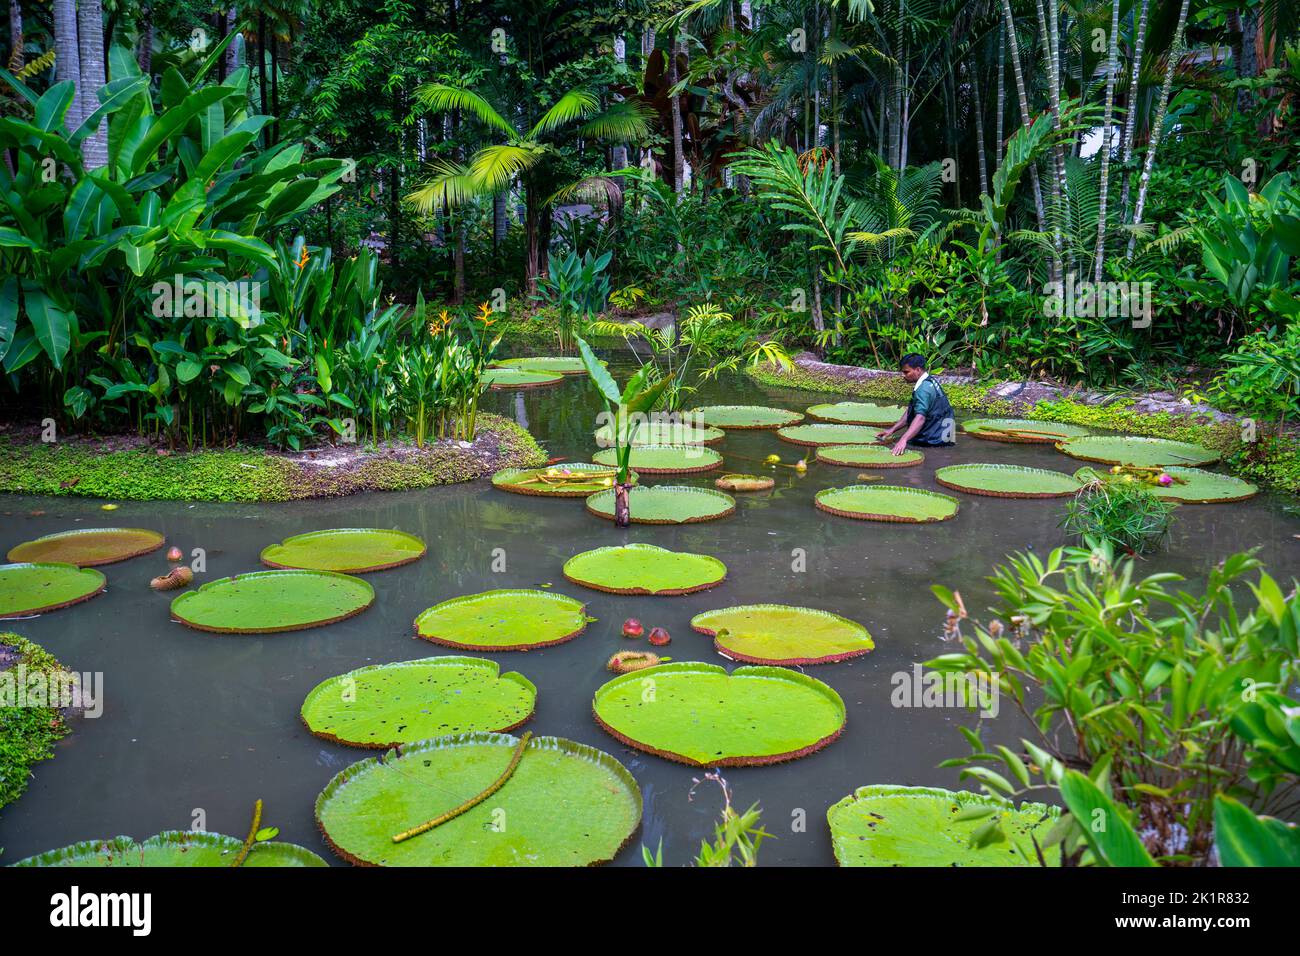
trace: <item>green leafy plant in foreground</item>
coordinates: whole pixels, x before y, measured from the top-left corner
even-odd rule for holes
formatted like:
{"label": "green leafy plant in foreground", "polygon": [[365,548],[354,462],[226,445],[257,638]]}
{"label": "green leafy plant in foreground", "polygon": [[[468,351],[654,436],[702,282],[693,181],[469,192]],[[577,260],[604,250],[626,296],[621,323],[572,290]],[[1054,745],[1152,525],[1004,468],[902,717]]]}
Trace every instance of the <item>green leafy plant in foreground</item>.
{"label": "green leafy plant in foreground", "polygon": [[1176,505],[1158,497],[1140,483],[1122,474],[1115,480],[1100,478],[1089,482],[1068,502],[1066,515],[1060,524],[1066,531],[1083,539],[1093,538],[1106,541],[1131,554],[1144,554],[1158,549],[1167,538]]}
{"label": "green leafy plant in foreground", "polygon": [[[985,747],[978,729],[961,728],[973,753],[944,762],[1000,800],[1058,798],[1069,810],[1048,836],[1047,845],[1060,844],[1065,865],[1207,865],[1217,857],[1227,865],[1278,858],[1294,851],[1295,828],[1277,818],[1295,813],[1300,777],[1300,719],[1284,691],[1295,683],[1300,610],[1294,582],[1287,594],[1250,553],[1233,554],[1210,571],[1201,594],[1171,587],[1183,578],[1168,572],[1137,578],[1132,558],[1118,558],[1110,544],[1090,542],[1091,547],[1055,549],[1045,561],[1032,554],[1015,554],[989,578],[999,600],[988,623],[970,622],[959,595],[940,585],[932,589],[949,610],[950,628],[964,649],[932,659],[926,666],[943,673],[992,675],[999,694],[1011,700],[1037,730],[1017,751],[1005,746]],[[980,839],[1004,839],[994,820]],[[1249,590],[1254,607],[1241,607],[1238,595]]]}
{"label": "green leafy plant in foreground", "polygon": [[[697,867],[729,867],[736,864],[745,867],[757,866],[758,851],[764,839],[771,837],[759,824],[761,813],[756,803],[744,812],[737,811],[733,805],[729,784],[719,773],[711,772],[705,774],[703,779],[717,784],[723,794],[723,806],[720,820],[714,826],[714,841],[702,841],[693,865]],[[663,867],[662,839],[653,854],[643,845],[642,854],[645,865],[651,867]],[[696,788],[701,782],[701,778],[694,778],[690,794],[692,800]]]}

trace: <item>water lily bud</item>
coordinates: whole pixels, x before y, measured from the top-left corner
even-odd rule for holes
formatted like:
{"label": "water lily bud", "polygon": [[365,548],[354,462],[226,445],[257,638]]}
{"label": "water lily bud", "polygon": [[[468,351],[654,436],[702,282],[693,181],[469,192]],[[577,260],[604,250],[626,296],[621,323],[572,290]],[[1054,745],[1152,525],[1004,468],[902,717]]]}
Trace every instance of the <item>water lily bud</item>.
{"label": "water lily bud", "polygon": [[667,630],[661,627],[654,627],[650,632],[648,639],[650,644],[657,646],[663,646],[670,643],[671,638]]}
{"label": "water lily bud", "polygon": [[623,636],[627,638],[634,639],[640,638],[644,632],[643,625],[636,619],[630,618],[624,621],[622,630]]}
{"label": "water lily bud", "polygon": [[166,557],[169,562],[178,563],[183,560],[183,552],[178,547],[174,546],[168,550]]}
{"label": "water lily bud", "polygon": [[1162,486],[1167,487],[1173,484],[1173,479],[1168,473],[1162,473],[1158,479],[1158,483]]}
{"label": "water lily bud", "polygon": [[779,456],[775,454],[769,454],[765,459],[765,464],[775,464],[780,463],[781,460]]}

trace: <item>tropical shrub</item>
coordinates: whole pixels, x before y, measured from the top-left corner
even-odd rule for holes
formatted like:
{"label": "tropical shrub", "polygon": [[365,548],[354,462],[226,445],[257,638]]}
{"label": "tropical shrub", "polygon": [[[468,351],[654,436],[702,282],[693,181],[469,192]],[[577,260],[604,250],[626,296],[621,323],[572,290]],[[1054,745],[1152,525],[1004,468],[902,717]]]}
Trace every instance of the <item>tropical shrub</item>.
{"label": "tropical shrub", "polygon": [[1085,485],[1068,503],[1062,526],[1068,532],[1082,539],[1102,539],[1128,554],[1141,554],[1156,550],[1167,538],[1176,505],[1160,498],[1130,474],[1118,473],[1111,477],[1099,477]]}

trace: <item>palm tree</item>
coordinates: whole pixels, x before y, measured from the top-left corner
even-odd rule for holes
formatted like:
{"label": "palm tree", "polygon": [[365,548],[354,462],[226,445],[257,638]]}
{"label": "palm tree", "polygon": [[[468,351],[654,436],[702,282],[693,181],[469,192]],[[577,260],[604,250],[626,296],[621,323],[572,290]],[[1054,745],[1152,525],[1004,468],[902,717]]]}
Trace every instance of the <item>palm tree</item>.
{"label": "palm tree", "polygon": [[[55,69],[57,82],[72,82],[79,92],[81,80],[80,53],[78,42],[76,0],[53,0],[53,15],[56,55]],[[79,126],[84,116],[78,94],[74,99],[65,116],[66,126],[70,133]]]}
{"label": "palm tree", "polygon": [[1102,125],[1103,139],[1101,147],[1101,163],[1099,179],[1099,203],[1094,271],[1094,282],[1102,282],[1103,275],[1109,183],[1109,168],[1114,139],[1113,122],[1114,95],[1118,66],[1118,37],[1121,0],[1113,0],[1111,25],[1108,45],[1107,74],[1104,112]]}
{"label": "palm tree", "polygon": [[525,198],[526,262],[525,286],[528,293],[536,292],[538,276],[545,272],[550,216],[556,198],[557,176],[552,162],[557,152],[557,132],[580,120],[586,121],[577,129],[583,136],[622,143],[644,137],[648,131],[644,110],[632,101],[613,104],[598,115],[598,97],[584,89],[573,89],[556,100],[527,132],[516,129],[483,95],[465,88],[434,82],[417,89],[416,98],[434,113],[458,112],[473,117],[505,141],[482,147],[465,161],[443,160],[432,165],[433,176],[406,198],[418,211],[426,215],[439,207],[454,208],[482,196],[494,196],[510,190],[517,179],[522,184]]}
{"label": "palm tree", "polygon": [[[80,67],[80,80],[79,95],[83,119],[90,116],[99,107],[98,92],[106,83],[103,9],[101,0],[80,0],[78,7],[78,40]],[[84,166],[88,170],[102,168],[108,164],[107,122],[101,121],[96,129],[83,143]]]}

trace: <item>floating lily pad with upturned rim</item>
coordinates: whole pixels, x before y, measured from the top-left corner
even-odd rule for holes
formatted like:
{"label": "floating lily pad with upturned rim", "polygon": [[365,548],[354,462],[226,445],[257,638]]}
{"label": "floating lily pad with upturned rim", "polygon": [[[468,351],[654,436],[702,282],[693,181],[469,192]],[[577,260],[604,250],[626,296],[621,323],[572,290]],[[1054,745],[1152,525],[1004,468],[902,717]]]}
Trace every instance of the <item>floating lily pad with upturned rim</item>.
{"label": "floating lily pad with upturned rim", "polygon": [[874,649],[874,643],[866,628],[851,620],[819,609],[773,604],[759,604],[718,609],[697,615],[691,620],[692,628],[714,638],[715,649],[724,656],[749,663],[777,665],[807,665],[838,662],[865,654]]}
{"label": "floating lily pad with upturned rim", "polygon": [[700,407],[692,410],[690,414],[702,420],[706,425],[717,428],[741,430],[773,429],[802,422],[805,416],[801,413],[781,408],[752,405],[716,405]]}
{"label": "floating lily pad with upturned rim", "polygon": [[1221,456],[1215,451],[1194,444],[1150,437],[1090,435],[1055,444],[1059,450],[1072,457],[1088,461],[1135,466],[1194,466],[1212,464]]}
{"label": "floating lily pad with upturned rim", "polygon": [[312,628],[347,619],[369,608],[374,600],[373,587],[361,578],[330,571],[290,570],[271,570],[246,573],[212,581],[178,596],[171,604],[172,617],[191,628],[218,633],[274,633]]}
{"label": "floating lily pad with upturned rim", "polygon": [[25,563],[63,563],[86,567],[105,565],[122,561],[154,551],[162,547],[166,540],[161,533],[147,529],[131,528],[96,528],[71,530],[52,534],[19,544],[9,551],[7,558],[10,562]]}
{"label": "floating lily pad with upturned rim", "polygon": [[[923,787],[875,785],[862,787],[829,808],[827,815],[835,858],[840,866],[869,867],[919,866],[944,867],[1041,866],[1034,840],[1043,850],[1047,866],[1059,865],[1059,846],[1044,846],[1046,836],[1059,817],[1059,809],[1036,803],[1024,803],[1017,807],[981,794]],[[988,815],[961,819],[962,811],[993,807],[1000,815],[1006,839],[977,849],[971,846],[974,833],[993,818]]]}
{"label": "floating lily pad with upturned rim", "polygon": [[[1257,486],[1242,479],[1197,468],[1169,466],[1162,469],[1172,477],[1182,479],[1182,483],[1176,482],[1168,486],[1143,482],[1143,487],[1158,497],[1186,504],[1207,504],[1235,502],[1248,499],[1256,495],[1259,490]],[[1083,467],[1074,476],[1083,482],[1109,478],[1106,474],[1091,467]]]}
{"label": "floating lily pad with upturned rim", "polygon": [[[634,446],[709,444],[715,443],[725,438],[725,433],[720,429],[708,426],[694,425],[683,422],[650,421],[641,423],[633,432],[630,444]],[[595,442],[603,448],[613,449],[615,445],[613,438],[614,432],[612,425],[604,425],[594,433]]]}
{"label": "floating lily pad with upturned rim", "polygon": [[924,461],[924,454],[909,448],[900,455],[894,456],[890,447],[877,444],[864,444],[862,445],[836,445],[819,447],[816,452],[816,459],[824,463],[862,468],[895,468],[919,465]]}
{"label": "floating lily pad with upturned rim", "polygon": [[[685,474],[714,470],[722,464],[723,458],[719,452],[702,444],[680,445],[651,445],[633,446],[629,456],[629,468],[643,474]],[[608,467],[617,465],[617,449],[610,448],[599,451],[592,456],[596,464]]]}
{"label": "floating lily pad with upturned rim", "polygon": [[494,367],[519,369],[523,371],[538,372],[550,375],[582,375],[587,372],[581,358],[569,356],[534,356],[500,360],[494,363]]}
{"label": "floating lily pad with upturned rim", "polygon": [[560,593],[529,589],[497,589],[447,600],[423,611],[415,620],[415,632],[418,637],[446,646],[469,650],[490,651],[523,651],[559,644],[577,637],[585,629],[588,619],[582,602]]}
{"label": "floating lily pad with upturned rim", "polygon": [[537,371],[531,371],[515,368],[490,368],[483,372],[481,381],[491,389],[498,390],[523,389],[556,385],[563,380],[562,374]]}
{"label": "floating lily pad with upturned rim", "polygon": [[308,693],[299,712],[304,723],[314,735],[339,743],[362,747],[384,749],[448,734],[513,730],[528,720],[534,711],[536,686],[516,672],[501,673],[495,660],[448,656],[363,667],[325,680]]}
{"label": "floating lily pad with upturned rim", "polygon": [[823,423],[815,423],[778,429],[777,434],[784,441],[806,446],[821,446],[855,444],[869,444],[877,440],[880,430],[873,426]]}
{"label": "floating lily pad with upturned rim", "polygon": [[[492,484],[498,489],[519,494],[546,497],[586,497],[613,485],[613,478],[606,475],[613,466],[576,462],[525,469],[509,468],[498,471],[492,477]],[[544,474],[561,475],[591,472],[595,475],[590,481],[559,480],[549,483],[537,477]],[[638,482],[638,476],[633,470],[629,476],[632,483]]]}
{"label": "floating lily pad with upturned rim", "polygon": [[360,866],[587,866],[611,861],[638,830],[643,810],[637,782],[622,764],[605,752],[564,738],[536,737],[529,739],[517,766],[498,791],[474,807],[421,834],[397,843],[391,837],[450,812],[489,789],[509,766],[519,742],[513,735],[483,733],[438,737],[360,761],[332,778],[315,803],[315,818],[326,841],[342,859]]}
{"label": "floating lily pad with upturned rim", "polygon": [[283,542],[265,547],[260,556],[262,563],[273,568],[363,573],[393,568],[414,562],[426,553],[426,545],[420,538],[405,532],[390,529],[344,528],[315,531],[288,537]]}
{"label": "floating lily pad with upturned rim", "polygon": [[[188,867],[231,867],[243,848],[243,841],[230,836],[200,831],[166,831],[139,842],[127,836],[81,842],[42,853],[16,862],[14,867],[127,868]],[[279,842],[254,842],[242,867],[323,867],[329,865],[322,858],[301,846]]]}
{"label": "floating lily pad with upturned rim", "polygon": [[[964,432],[978,438],[1008,443],[1051,444],[1067,439],[1089,435],[1090,430],[1081,426],[1025,419],[985,419],[968,419],[960,424]],[[1014,431],[1018,434],[1006,434]]]}
{"label": "floating lily pad with upturned rim", "polygon": [[63,608],[91,599],[106,589],[106,578],[101,572],[90,568],[80,568],[73,564],[48,562],[44,563],[20,562],[0,566],[0,619],[8,619],[33,615]]}
{"label": "floating lily pad with upturned rim", "polygon": [[[682,524],[703,522],[718,519],[734,513],[735,499],[725,493],[711,489],[686,486],[661,485],[633,487],[628,493],[629,519],[632,523],[649,524]],[[586,500],[587,511],[599,517],[614,519],[616,490],[610,489],[593,495]]]}
{"label": "floating lily pad with upturned rim", "polygon": [[1050,470],[1009,464],[969,463],[938,468],[935,473],[936,482],[945,487],[977,495],[1008,498],[1037,499],[1063,497],[1076,494],[1083,484],[1071,474]]}
{"label": "floating lily pad with upturned rim", "polygon": [[618,740],[637,749],[692,766],[740,766],[768,764],[795,759],[824,748],[843,732],[846,716],[843,700],[830,686],[799,672],[777,667],[740,667],[729,674],[722,666],[692,662],[674,662],[615,677],[594,692],[593,713],[598,724]]}
{"label": "floating lily pad with upturned rim", "polygon": [[712,588],[724,581],[728,570],[723,562],[710,556],[684,552],[676,552],[648,544],[634,543],[628,545],[604,547],[580,553],[566,561],[563,570],[565,579],[593,589],[617,594],[680,595]]}
{"label": "floating lily pad with upturned rim", "polygon": [[883,406],[872,403],[852,402],[845,402],[819,404],[808,407],[806,411],[809,417],[822,422],[863,425],[891,425],[899,420],[905,410],[902,406]]}
{"label": "floating lily pad with upturned rim", "polygon": [[905,523],[928,523],[951,519],[958,514],[959,500],[947,495],[922,489],[899,486],[875,485],[855,485],[839,488],[824,489],[815,496],[815,506],[819,509],[835,515],[858,519]]}

